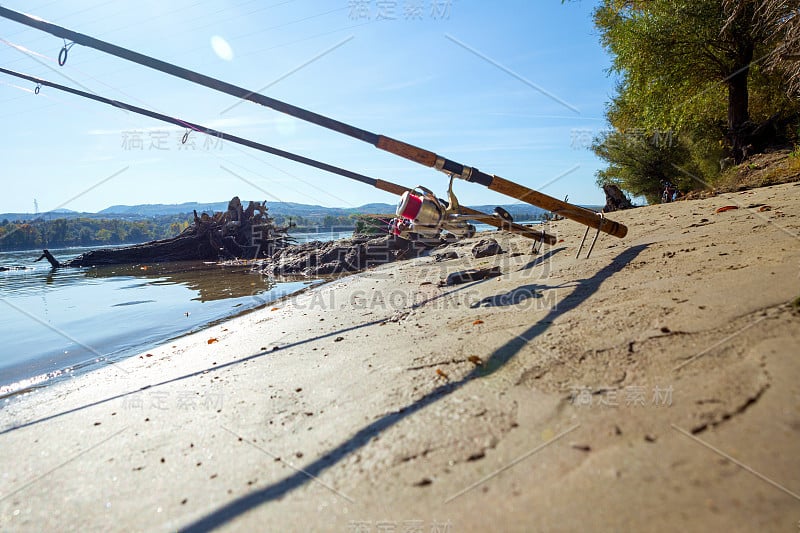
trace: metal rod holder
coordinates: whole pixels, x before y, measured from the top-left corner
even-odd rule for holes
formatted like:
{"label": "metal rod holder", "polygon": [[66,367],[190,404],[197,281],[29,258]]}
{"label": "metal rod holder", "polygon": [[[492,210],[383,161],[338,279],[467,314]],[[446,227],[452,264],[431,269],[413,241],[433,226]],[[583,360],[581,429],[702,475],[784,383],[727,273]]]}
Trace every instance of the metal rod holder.
{"label": "metal rod holder", "polygon": [[[601,218],[601,222],[598,226],[596,232],[589,249],[585,257],[585,260],[589,258],[597,241],[602,227],[605,220],[603,213],[596,213]],[[587,237],[591,228],[588,225],[583,237],[580,245],[576,254],[576,259],[579,258],[581,253]]]}

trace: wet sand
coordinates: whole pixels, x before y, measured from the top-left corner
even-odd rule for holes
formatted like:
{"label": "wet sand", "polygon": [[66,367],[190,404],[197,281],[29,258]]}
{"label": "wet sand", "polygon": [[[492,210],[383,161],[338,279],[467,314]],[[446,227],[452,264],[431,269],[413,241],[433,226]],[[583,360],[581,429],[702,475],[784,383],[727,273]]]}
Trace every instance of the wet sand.
{"label": "wet sand", "polygon": [[[491,232],[447,248],[460,257],[437,262],[432,256],[386,265],[312,289],[275,305],[177,340],[126,361],[21,398],[0,410],[0,529],[7,530],[277,530],[365,531],[600,530],[796,530],[800,512],[800,316],[790,303],[800,295],[800,185],[789,184],[698,200],[643,208],[610,215],[630,227],[627,239],[601,238],[589,259],[574,259],[584,228],[568,220],[550,225],[563,242],[531,256],[529,240]],[[501,277],[449,287],[438,283],[459,269],[500,266]],[[497,238],[506,254],[473,260],[470,247],[486,235]],[[715,213],[728,204],[739,209]]]}

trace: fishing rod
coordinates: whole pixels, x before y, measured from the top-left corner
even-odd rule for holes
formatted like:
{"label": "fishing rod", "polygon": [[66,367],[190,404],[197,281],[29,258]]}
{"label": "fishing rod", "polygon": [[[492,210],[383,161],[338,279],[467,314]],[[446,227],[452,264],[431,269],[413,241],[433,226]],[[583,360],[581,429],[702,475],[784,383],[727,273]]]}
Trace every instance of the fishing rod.
{"label": "fishing rod", "polygon": [[371,132],[229,83],[68,29],[32,16],[0,6],[0,16],[64,39],[65,43],[59,54],[59,64],[63,66],[67,59],[70,48],[77,43],[204,86],[227,94],[265,106],[294,117],[346,135],[368,143],[380,149],[445,173],[449,176],[480,184],[492,190],[565,217],[605,233],[621,238],[627,234],[627,227],[591,210],[560,200],[498,176],[485,173],[473,167],[466,166],[427,150],[384,135]]}
{"label": "fishing rod", "polygon": [[[177,118],[29,75],[0,67],[0,73],[10,75],[36,84],[35,94],[39,94],[41,86],[45,86],[168,123],[216,137],[358,181],[390,193],[401,196],[397,217],[390,226],[392,233],[407,239],[414,233],[427,237],[436,237],[443,231],[448,231],[458,237],[470,236],[475,230],[465,220],[478,220],[487,224],[531,239],[549,244],[555,244],[557,238],[546,233],[512,222],[503,209],[498,208],[498,216],[488,215],[473,209],[460,206],[452,191],[452,182],[449,190],[448,201],[444,202],[425,189],[420,192],[395,183],[370,177],[287,151]],[[182,141],[188,137],[188,130]]]}

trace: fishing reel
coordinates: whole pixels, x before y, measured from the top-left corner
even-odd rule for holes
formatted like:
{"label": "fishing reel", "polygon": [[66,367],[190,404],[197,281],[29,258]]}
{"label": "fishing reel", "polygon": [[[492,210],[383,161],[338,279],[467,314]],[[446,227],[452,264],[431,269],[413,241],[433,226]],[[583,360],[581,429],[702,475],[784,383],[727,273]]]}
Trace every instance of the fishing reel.
{"label": "fishing reel", "polygon": [[404,192],[400,199],[396,212],[397,217],[392,220],[389,225],[389,233],[407,239],[411,238],[410,234],[417,234],[424,238],[438,238],[442,232],[447,232],[458,238],[468,238],[475,234],[476,228],[459,216],[460,212],[459,203],[453,192],[453,177],[451,176],[448,191],[448,201],[437,198],[435,194],[427,188],[420,186],[413,190]]}

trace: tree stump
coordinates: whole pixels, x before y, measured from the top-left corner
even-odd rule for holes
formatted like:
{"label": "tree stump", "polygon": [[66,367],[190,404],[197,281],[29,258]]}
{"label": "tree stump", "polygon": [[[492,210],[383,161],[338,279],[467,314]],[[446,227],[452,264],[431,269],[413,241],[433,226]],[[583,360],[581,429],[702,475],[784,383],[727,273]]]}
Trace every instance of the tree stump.
{"label": "tree stump", "polygon": [[620,210],[629,209],[633,207],[632,203],[624,194],[619,187],[613,184],[603,184],[603,190],[606,196],[606,204],[602,211],[604,213]]}

